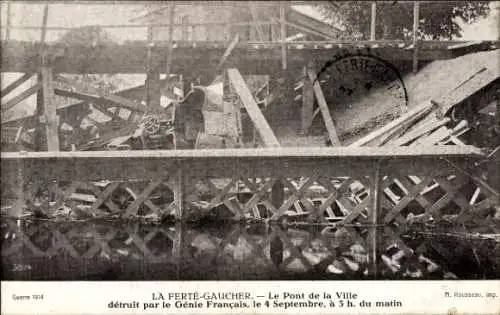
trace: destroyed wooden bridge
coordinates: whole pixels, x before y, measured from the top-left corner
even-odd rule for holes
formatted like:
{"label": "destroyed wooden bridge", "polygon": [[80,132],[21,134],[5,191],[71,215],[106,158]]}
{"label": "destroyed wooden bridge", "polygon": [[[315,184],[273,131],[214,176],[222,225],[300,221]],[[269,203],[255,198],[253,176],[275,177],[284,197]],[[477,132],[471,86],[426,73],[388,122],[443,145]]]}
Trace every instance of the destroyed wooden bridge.
{"label": "destroyed wooden bridge", "polygon": [[[485,157],[477,149],[467,146],[436,146],[407,148],[306,148],[255,149],[80,152],[16,152],[2,153],[2,182],[17,188],[17,201],[13,206],[22,207],[26,204],[48,217],[63,211],[76,214],[80,218],[104,217],[116,215],[124,217],[173,215],[177,220],[188,220],[209,212],[223,205],[229,210],[229,219],[281,219],[306,218],[312,223],[326,224],[330,223],[405,224],[410,220],[425,220],[429,218],[465,221],[480,220],[491,214],[490,208],[498,201],[498,194],[479,178],[465,174],[463,169],[473,161]],[[85,192],[95,197],[86,199],[80,196]],[[102,185],[95,185],[100,181],[109,181]],[[451,201],[455,206],[448,207]]]}
{"label": "destroyed wooden bridge", "polygon": [[[438,98],[407,109],[406,93],[402,98],[404,109],[395,120],[344,147],[337,126],[343,117],[332,116],[327,85],[321,85],[314,74],[341,52],[369,52],[385,62],[413,61],[414,71],[418,70],[418,61],[448,60],[471,51],[495,50],[499,41],[468,42],[406,41],[380,41],[342,42],[332,39],[297,42],[288,42],[284,8],[280,7],[280,20],[273,22],[281,32],[280,41],[240,41],[238,34],[229,42],[160,40],[153,40],[115,44],[52,44],[44,41],[48,29],[45,18],[41,42],[2,41],[1,72],[23,72],[23,76],[2,90],[2,98],[18,88],[34,75],[38,77],[36,84],[6,101],[2,100],[2,112],[13,108],[37,93],[36,114],[3,123],[12,132],[12,143],[28,142],[26,130],[33,130],[33,152],[1,152],[2,212],[18,218],[27,211],[43,217],[52,217],[63,214],[75,218],[118,217],[173,218],[184,221],[212,215],[235,220],[271,220],[304,221],[317,224],[404,224],[434,220],[480,224],[494,215],[494,207],[499,201],[499,192],[480,176],[474,162],[480,163],[489,157],[477,147],[466,145],[458,138],[468,127],[467,123],[451,121],[448,110],[479,92],[492,91],[498,88],[498,70],[477,66],[465,78],[450,78],[454,83]],[[144,114],[161,111],[162,86],[170,80],[160,80],[160,74],[185,74],[184,79],[204,78],[211,82],[219,72],[224,72],[242,106],[236,109],[223,103],[223,108],[236,116],[243,112],[248,116],[263,148],[179,150],[174,141],[174,150],[103,151],[104,145],[96,151],[61,152],[62,125],[80,126],[90,104],[120,124],[121,129],[111,128],[94,140],[98,142],[129,135]],[[321,113],[330,148],[284,148],[263,113],[263,109],[240,73],[266,74],[274,78],[285,78],[286,89],[293,92],[295,81],[286,81],[287,75],[301,73],[300,134],[306,135],[316,114]],[[60,75],[71,73],[145,73],[148,79],[143,87],[113,94],[89,87],[82,88],[74,82]],[[81,100],[74,104],[60,106],[54,101],[57,95]],[[157,25],[172,32],[175,24]],[[244,25],[255,28],[259,23],[252,21]],[[118,115],[121,109],[129,111],[126,117]],[[221,124],[226,118],[221,115],[215,124]]]}

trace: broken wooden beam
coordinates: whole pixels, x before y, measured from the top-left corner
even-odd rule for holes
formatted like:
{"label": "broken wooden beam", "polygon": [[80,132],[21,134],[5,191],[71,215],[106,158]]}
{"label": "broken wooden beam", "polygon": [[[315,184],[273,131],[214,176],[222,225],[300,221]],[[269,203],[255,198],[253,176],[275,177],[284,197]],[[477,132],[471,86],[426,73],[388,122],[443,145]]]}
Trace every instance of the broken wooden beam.
{"label": "broken wooden beam", "polygon": [[414,74],[418,71],[418,65],[419,43],[418,39],[419,27],[419,2],[414,0],[413,5],[413,53],[412,68]]}
{"label": "broken wooden beam", "polygon": [[8,101],[4,103],[2,101],[1,107],[1,111],[5,111],[13,107],[32,95],[38,91],[40,87],[40,83],[37,83],[29,88],[25,91],[14,97]]}
{"label": "broken wooden beam", "polygon": [[239,41],[239,34],[237,33],[229,44],[219,62],[217,65],[214,76],[215,79],[215,77],[222,68],[225,63],[232,52],[237,45]]}
{"label": "broken wooden beam", "polygon": [[268,147],[280,147],[279,141],[277,139],[253,97],[251,92],[248,87],[240,73],[237,69],[232,68],[227,70],[228,77],[236,92],[239,96],[258,132],[265,145]]}
{"label": "broken wooden beam", "polygon": [[285,13],[285,3],[284,1],[280,1],[279,11],[280,15],[280,30],[281,50],[282,70],[286,70],[287,68],[287,53],[286,34]]}
{"label": "broken wooden beam", "polygon": [[419,138],[419,139],[414,142],[414,145],[434,145],[439,142],[446,138],[450,135],[451,131],[451,130],[444,126],[442,126],[427,136]]}
{"label": "broken wooden beam", "polygon": [[405,145],[421,136],[433,131],[438,128],[446,124],[452,120],[450,118],[446,117],[440,120],[436,119],[435,116],[431,116],[431,119],[430,119],[417,128],[390,142],[389,144],[398,146]]}
{"label": "broken wooden beam", "polygon": [[313,85],[313,90],[316,97],[317,102],[322,114],[329,137],[330,143],[331,141],[332,146],[341,146],[340,138],[339,137],[332,117],[328,108],[328,105],[325,98],[319,82],[315,73],[313,69],[308,69],[308,76],[310,81]]}
{"label": "broken wooden beam", "polygon": [[48,67],[41,67],[40,71],[41,77],[42,82],[41,83],[43,102],[42,101],[43,112],[42,116],[45,124],[45,133],[47,148],[48,151],[59,151],[59,131],[57,111],[57,106],[54,97],[54,89],[52,83],[52,69]]}
{"label": "broken wooden beam", "polygon": [[34,73],[33,72],[30,72],[26,73],[19,78],[0,91],[0,98],[2,98],[20,86],[33,76]]}
{"label": "broken wooden beam", "polygon": [[349,145],[349,147],[353,147],[362,146],[366,145],[378,139],[385,137],[389,134],[399,130],[398,128],[409,121],[414,121],[430,112],[434,107],[430,102],[426,102],[418,106],[409,111],[397,119],[394,120],[381,128],[374,131],[370,133],[364,137],[356,141]]}
{"label": "broken wooden beam", "polygon": [[[85,102],[93,102],[101,104],[111,103],[116,105],[133,111],[144,112],[145,108],[136,102],[116,94],[108,94],[96,88],[89,86],[85,86],[85,90],[80,84],[73,84],[74,80],[58,76],[57,81],[53,82],[55,94],[57,95],[79,99],[85,101],[82,103],[76,103],[64,107],[81,105]],[[70,88],[66,87],[69,83],[72,87]]]}
{"label": "broken wooden beam", "polygon": [[481,68],[456,87],[449,93],[435,100],[434,101],[438,104],[443,116],[451,109],[455,106],[471,96],[475,93],[484,88],[495,81],[499,79],[499,74],[497,69],[494,70],[485,68]]}

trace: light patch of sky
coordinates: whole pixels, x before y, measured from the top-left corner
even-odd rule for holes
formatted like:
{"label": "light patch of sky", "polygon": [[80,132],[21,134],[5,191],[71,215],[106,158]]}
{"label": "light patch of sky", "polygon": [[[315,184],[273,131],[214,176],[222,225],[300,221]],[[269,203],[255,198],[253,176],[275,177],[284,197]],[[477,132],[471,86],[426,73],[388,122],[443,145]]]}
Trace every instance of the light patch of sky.
{"label": "light patch of sky", "polygon": [[[500,40],[500,1],[492,1],[490,4],[491,11],[488,17],[479,20],[472,24],[468,24],[460,20],[457,21],[462,29],[462,38],[459,40]],[[322,14],[312,6],[302,5],[300,6],[293,6],[294,9],[302,13],[319,20],[324,20]]]}
{"label": "light patch of sky", "polygon": [[490,7],[491,11],[488,17],[480,20],[475,23],[469,25],[464,23],[462,23],[463,36],[462,39],[469,40],[478,40],[483,39],[496,40],[500,40],[500,1],[494,1],[490,3]]}
{"label": "light patch of sky", "polygon": [[[69,27],[78,27],[89,25],[134,24],[131,20],[142,14],[144,7],[144,3],[139,2],[135,4],[122,4],[118,5],[104,4],[79,4],[57,3],[49,5],[48,26]],[[471,40],[490,39],[488,40],[500,39],[500,1],[492,1],[490,5],[492,11],[488,17],[480,20],[470,26],[462,21],[458,21],[464,31],[462,39]],[[11,2],[11,24],[22,26],[41,26],[43,14],[43,4],[38,3],[34,4]],[[116,41],[121,42],[128,40],[146,40],[147,28],[138,28],[116,29],[111,28],[106,30]],[[14,40],[40,40],[40,30],[16,30],[12,29],[10,34]],[[319,20],[323,19],[322,14],[311,5],[292,6],[296,10]],[[47,41],[56,41],[65,31],[52,31],[47,32]],[[2,24],[6,22],[6,2],[2,2],[0,13]],[[1,36],[5,37],[5,27],[2,27]]]}
{"label": "light patch of sky", "polygon": [[[91,25],[113,25],[136,24],[130,21],[139,15],[143,10],[145,4],[140,2],[137,4],[123,4],[119,5],[101,4],[79,4],[57,3],[49,5],[49,11],[47,23],[48,27],[79,27]],[[44,5],[39,3],[33,4],[11,2],[11,25],[41,27],[43,18]],[[113,28],[105,29],[116,41],[121,42],[128,40],[145,40],[147,37],[147,29],[145,28],[125,28],[121,29]],[[40,30],[21,30],[11,29],[11,35],[13,39],[22,40],[39,40],[41,35]],[[55,41],[67,31],[51,30],[47,32],[47,41]],[[2,1],[1,8],[1,16],[2,26],[6,19],[6,3]],[[2,28],[2,37],[5,37],[5,27]]]}

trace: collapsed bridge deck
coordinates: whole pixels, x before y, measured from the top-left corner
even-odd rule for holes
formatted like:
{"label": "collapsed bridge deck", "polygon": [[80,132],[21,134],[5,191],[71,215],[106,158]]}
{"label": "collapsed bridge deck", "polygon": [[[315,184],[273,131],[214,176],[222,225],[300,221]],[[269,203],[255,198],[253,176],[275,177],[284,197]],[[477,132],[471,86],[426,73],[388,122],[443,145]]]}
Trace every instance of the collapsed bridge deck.
{"label": "collapsed bridge deck", "polygon": [[[269,42],[243,42],[233,49],[225,62],[225,67],[239,69],[243,72],[257,74],[268,74],[273,70],[282,66],[282,46],[286,47],[286,58],[290,68],[301,67],[309,61],[314,60],[320,65],[326,63],[342,53],[370,52],[390,61],[411,61],[414,57],[414,46],[412,41],[318,41],[314,42],[295,42],[291,43]],[[159,67],[165,67],[166,58],[169,48],[169,42],[157,42],[149,44],[145,41],[134,41],[121,44],[83,45],[44,44],[45,55],[55,72],[64,73],[146,73],[149,50],[151,63]],[[208,42],[178,41],[172,43],[171,69],[171,73],[182,73],[187,68],[212,69],[220,60],[228,44],[224,42]],[[26,72],[35,71],[41,64],[42,45],[37,42],[10,41],[1,42],[2,49],[1,72]],[[447,59],[466,53],[469,49],[480,50],[500,48],[499,41],[468,42],[464,41],[420,41],[418,49],[418,58],[425,61]]]}

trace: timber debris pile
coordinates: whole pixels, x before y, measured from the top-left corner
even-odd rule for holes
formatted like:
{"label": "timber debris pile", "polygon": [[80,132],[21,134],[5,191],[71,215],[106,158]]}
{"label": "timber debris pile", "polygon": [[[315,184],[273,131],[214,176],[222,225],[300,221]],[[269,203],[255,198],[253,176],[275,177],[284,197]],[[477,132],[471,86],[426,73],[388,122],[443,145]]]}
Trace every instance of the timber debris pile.
{"label": "timber debris pile", "polygon": [[[404,79],[410,96],[406,107],[398,109],[398,114],[382,124],[371,124],[366,120],[355,128],[366,132],[354,135],[349,129],[329,130],[326,121],[320,134],[297,134],[291,125],[295,123],[293,109],[304,95],[285,94],[278,84],[271,90],[269,81],[261,77],[244,79],[236,69],[230,69],[210,86],[192,86],[184,97],[174,94],[180,84],[177,77],[172,76],[163,92],[162,105],[151,112],[139,97],[133,102],[133,96],[141,95],[144,85],[112,93],[59,75],[54,79],[55,93],[64,101],[58,107],[61,151],[116,150],[166,150],[220,148],[299,146],[333,146],[332,142],[349,147],[388,147],[403,146],[429,148],[438,145],[473,145],[486,151],[485,159],[460,170],[476,179],[482,186],[464,184],[469,195],[467,202],[472,206],[485,200],[485,188],[498,200],[498,193],[493,187],[498,187],[499,131],[498,105],[499,97],[499,49],[465,55],[454,59],[431,62],[417,73],[407,75]],[[72,216],[76,218],[89,217],[88,208],[93,208],[92,216],[118,215],[139,197],[135,191],[145,189],[146,183],[120,184],[101,207],[92,206],[98,195],[116,185],[108,181],[100,181],[74,191],[70,199],[77,205],[70,207],[64,205],[51,212],[57,199],[51,183],[39,185],[30,183],[26,189],[32,197],[27,199],[25,211],[38,216]],[[265,180],[256,179],[251,183],[239,183],[233,198],[213,200],[214,190],[227,190],[231,180],[216,179],[195,184],[196,192],[189,204],[196,214],[217,219],[232,218],[234,207],[252,197],[250,186],[262,187],[267,185]],[[35,131],[38,123],[33,115],[2,123],[2,149],[31,150],[35,148]],[[393,184],[385,189],[387,199],[394,207],[407,202],[408,187],[412,185],[424,187],[420,194],[432,195],[434,190],[439,190],[447,183],[410,175],[404,181],[395,179]],[[156,188],[149,197],[148,205],[141,205],[137,210],[137,215],[156,220],[165,218],[162,212],[150,212],[151,208],[163,208],[174,200],[174,196],[168,186]],[[360,181],[354,181],[348,185],[348,203],[355,207],[360,205],[369,193],[369,189]],[[286,213],[286,223],[294,224],[307,216],[311,208],[298,199]],[[407,223],[425,223],[434,218],[426,212],[416,214],[408,204],[404,217]],[[500,216],[498,202],[493,202],[492,207],[480,206],[488,218],[498,220]],[[266,212],[255,203],[251,219],[267,218]],[[329,110],[321,96],[316,94],[316,113]],[[325,198],[325,186],[310,186],[316,198]],[[337,202],[338,209],[326,208],[335,218],[335,211],[347,213],[344,204]],[[334,128],[343,118],[331,115],[330,128]],[[465,73],[456,66],[464,62],[469,65]],[[300,91],[305,84],[300,79],[294,92]],[[85,100],[77,103],[69,101],[73,96]],[[378,101],[384,102],[385,95],[378,96]],[[367,102],[359,98],[358,106]],[[454,181],[455,174],[445,180]],[[454,213],[443,218],[458,216]],[[275,119],[281,115],[288,119]]]}

